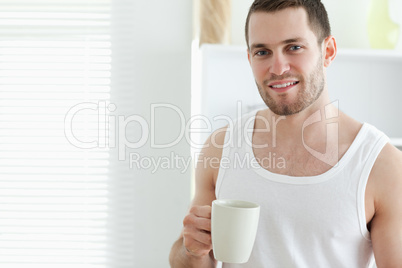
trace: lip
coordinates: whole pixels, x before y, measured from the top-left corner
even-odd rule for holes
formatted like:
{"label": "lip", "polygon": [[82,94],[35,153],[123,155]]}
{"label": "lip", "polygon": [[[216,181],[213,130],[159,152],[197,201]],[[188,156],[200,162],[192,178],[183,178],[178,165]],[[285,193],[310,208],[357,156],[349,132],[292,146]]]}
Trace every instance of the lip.
{"label": "lip", "polygon": [[[268,84],[269,88],[278,93],[283,93],[290,90],[291,89],[295,87],[299,84],[299,81],[295,80],[280,80],[282,81],[278,81],[272,82]],[[295,82],[297,83],[286,87],[280,88],[273,88],[272,86],[284,84],[290,83],[294,83]]]}

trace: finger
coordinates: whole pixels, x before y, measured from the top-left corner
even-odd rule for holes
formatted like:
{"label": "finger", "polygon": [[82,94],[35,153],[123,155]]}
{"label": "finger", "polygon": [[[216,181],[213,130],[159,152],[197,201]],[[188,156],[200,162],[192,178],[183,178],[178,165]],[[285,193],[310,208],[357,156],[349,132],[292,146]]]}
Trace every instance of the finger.
{"label": "finger", "polygon": [[196,220],[196,224],[197,228],[201,231],[204,231],[209,233],[211,230],[211,221],[210,219],[202,218],[197,218]]}
{"label": "finger", "polygon": [[212,249],[212,243],[211,245],[205,244],[193,239],[191,239],[184,237],[183,244],[183,245],[186,250],[188,254],[195,256],[200,256],[209,254],[209,253]]}
{"label": "finger", "polygon": [[212,210],[211,206],[194,206],[190,209],[190,213],[196,215],[196,216],[205,218],[210,219],[211,217],[211,210]]}
{"label": "finger", "polygon": [[184,218],[183,222],[183,226],[186,227],[192,227],[198,230],[200,230],[210,232],[211,230],[211,220],[207,218],[205,218],[199,217],[193,214],[189,214]]}
{"label": "finger", "polygon": [[189,240],[194,240],[206,245],[209,246],[212,244],[211,235],[211,233],[206,231],[200,230],[193,227],[187,227],[189,228],[185,228],[183,232],[183,237],[184,237]]}
{"label": "finger", "polygon": [[201,231],[197,233],[196,234],[193,239],[203,244],[208,246],[208,248],[212,246],[211,232]]}

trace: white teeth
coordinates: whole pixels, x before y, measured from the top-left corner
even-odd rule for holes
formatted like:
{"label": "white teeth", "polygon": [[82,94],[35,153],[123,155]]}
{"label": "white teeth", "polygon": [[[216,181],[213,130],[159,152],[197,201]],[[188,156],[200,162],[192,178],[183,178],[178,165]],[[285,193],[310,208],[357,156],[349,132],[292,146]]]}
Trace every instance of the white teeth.
{"label": "white teeth", "polygon": [[281,88],[288,87],[288,86],[296,84],[298,82],[288,82],[290,83],[275,85],[270,86],[273,88]]}

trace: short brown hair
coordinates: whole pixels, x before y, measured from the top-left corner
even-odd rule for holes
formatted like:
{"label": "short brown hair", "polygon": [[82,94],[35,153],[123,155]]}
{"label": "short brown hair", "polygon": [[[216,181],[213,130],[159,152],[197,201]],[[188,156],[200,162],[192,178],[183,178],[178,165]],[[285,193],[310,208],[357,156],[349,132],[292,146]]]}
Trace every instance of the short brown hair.
{"label": "short brown hair", "polygon": [[309,24],[312,30],[315,34],[320,45],[323,40],[331,34],[331,30],[327,12],[324,6],[320,0],[255,0],[251,6],[246,20],[245,30],[245,34],[247,46],[249,46],[249,35],[248,31],[249,25],[249,21],[252,14],[256,12],[273,12],[282,10],[288,8],[296,8],[301,7],[305,9],[307,13],[308,17]]}

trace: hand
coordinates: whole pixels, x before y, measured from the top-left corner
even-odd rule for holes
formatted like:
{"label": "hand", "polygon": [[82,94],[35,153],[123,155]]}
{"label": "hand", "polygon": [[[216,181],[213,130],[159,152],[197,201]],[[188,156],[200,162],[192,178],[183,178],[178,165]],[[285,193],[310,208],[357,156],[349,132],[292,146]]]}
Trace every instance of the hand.
{"label": "hand", "polygon": [[211,206],[193,206],[190,210],[188,215],[184,218],[183,223],[184,226],[183,231],[183,244],[187,254],[196,257],[201,257],[209,254],[212,249],[211,232]]}

